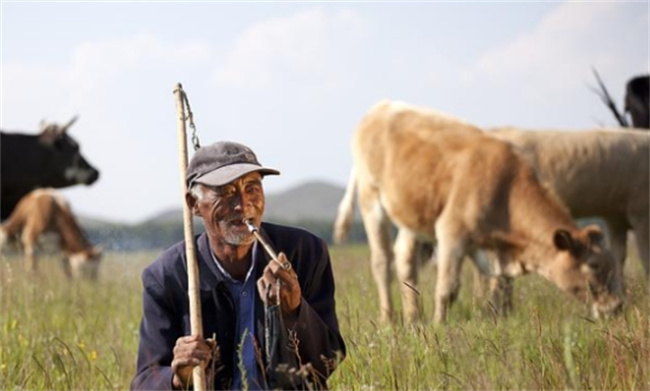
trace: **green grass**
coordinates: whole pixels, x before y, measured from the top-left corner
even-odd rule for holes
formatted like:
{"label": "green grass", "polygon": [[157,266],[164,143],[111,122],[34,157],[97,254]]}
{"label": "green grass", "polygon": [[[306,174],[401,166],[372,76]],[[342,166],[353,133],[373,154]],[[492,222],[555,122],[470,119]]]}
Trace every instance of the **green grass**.
{"label": "green grass", "polygon": [[[464,390],[468,389],[491,390],[645,390],[650,389],[650,312],[648,289],[638,261],[632,258],[626,265],[627,304],[623,315],[612,320],[595,322],[588,318],[588,308],[560,293],[555,287],[536,276],[517,278],[515,284],[515,313],[506,319],[493,317],[480,298],[473,297],[470,267],[464,269],[460,299],[450,311],[447,326],[431,325],[435,271],[430,264],[421,269],[419,288],[424,320],[417,325],[384,327],[377,324],[378,304],[365,245],[331,249],[337,288],[337,307],[341,329],[348,347],[348,356],[330,379],[330,388],[347,390]],[[15,256],[0,255],[0,390],[126,390],[134,373],[141,308],[140,271],[158,254],[150,253],[109,253],[103,259],[100,282],[66,281],[56,257],[42,257],[39,277],[27,276]],[[399,299],[395,283],[393,295],[399,312]]]}

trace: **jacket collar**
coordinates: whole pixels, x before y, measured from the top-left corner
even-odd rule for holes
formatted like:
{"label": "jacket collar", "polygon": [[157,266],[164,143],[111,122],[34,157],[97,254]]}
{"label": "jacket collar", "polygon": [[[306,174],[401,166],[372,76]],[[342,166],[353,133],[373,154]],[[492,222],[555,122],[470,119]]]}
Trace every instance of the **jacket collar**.
{"label": "jacket collar", "polygon": [[[197,259],[199,266],[199,270],[200,290],[212,290],[218,285],[224,281],[224,277],[219,271],[212,257],[212,251],[210,247],[207,234],[204,232],[196,237]],[[261,275],[264,269],[271,259],[260,244],[256,252],[254,261],[257,265],[255,280],[262,276]],[[265,230],[263,224],[259,232],[273,247],[273,244]]]}

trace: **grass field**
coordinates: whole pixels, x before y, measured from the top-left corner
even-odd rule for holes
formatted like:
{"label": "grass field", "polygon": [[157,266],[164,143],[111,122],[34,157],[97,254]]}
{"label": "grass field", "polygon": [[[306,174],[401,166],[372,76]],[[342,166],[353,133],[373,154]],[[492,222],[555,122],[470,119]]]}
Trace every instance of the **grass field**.
{"label": "grass field", "polygon": [[[650,389],[650,304],[647,286],[638,261],[633,258],[626,263],[627,304],[623,315],[615,319],[595,322],[588,318],[588,308],[568,298],[549,283],[536,276],[517,278],[515,284],[515,313],[506,319],[494,317],[481,300],[473,297],[470,267],[464,269],[460,299],[450,311],[447,326],[433,326],[428,320],[432,317],[434,269],[429,265],[421,270],[419,288],[426,321],[414,326],[379,327],[376,323],[378,308],[366,246],[331,249],[337,288],[337,309],[342,332],[348,347],[348,356],[329,381],[331,389],[350,390],[644,390]],[[126,390],[134,373],[141,308],[140,271],[157,253],[108,253],[102,262],[101,279],[95,284],[84,281],[69,282],[64,277],[57,257],[41,258],[41,272],[38,277],[26,276],[16,256],[0,255],[0,326],[2,334],[0,348],[0,390]],[[393,296],[399,304],[396,285]]]}

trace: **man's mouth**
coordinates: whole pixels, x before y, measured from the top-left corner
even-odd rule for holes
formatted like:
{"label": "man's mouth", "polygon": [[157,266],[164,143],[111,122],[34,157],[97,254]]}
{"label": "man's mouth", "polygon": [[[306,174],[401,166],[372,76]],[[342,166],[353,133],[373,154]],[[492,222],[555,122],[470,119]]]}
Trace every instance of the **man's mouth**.
{"label": "man's mouth", "polygon": [[228,223],[233,226],[244,226],[242,219],[231,219],[233,220],[229,220]]}
{"label": "man's mouth", "polygon": [[[228,218],[225,220],[229,222],[227,223],[232,226],[241,227],[245,227],[246,225],[244,222],[245,218],[242,216],[238,216],[236,217],[232,216]],[[247,218],[248,220],[252,220],[252,218]]]}

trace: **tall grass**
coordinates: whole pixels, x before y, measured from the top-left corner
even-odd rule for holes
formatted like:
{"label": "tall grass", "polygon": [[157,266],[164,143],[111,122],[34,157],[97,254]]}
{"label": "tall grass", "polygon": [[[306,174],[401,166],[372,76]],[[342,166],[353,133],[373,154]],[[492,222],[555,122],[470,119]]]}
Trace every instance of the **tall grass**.
{"label": "tall grass", "polygon": [[[627,305],[623,316],[606,321],[592,321],[585,306],[566,297],[550,284],[535,276],[516,279],[514,314],[507,318],[496,318],[479,298],[473,297],[469,269],[464,270],[460,299],[450,311],[447,326],[431,325],[435,271],[430,264],[422,268],[418,287],[425,319],[418,324],[406,326],[398,323],[390,327],[377,325],[378,305],[365,246],[332,248],[332,256],[337,288],[337,311],[342,332],[348,347],[348,356],[330,379],[330,388],[349,390],[383,390],[462,389],[607,390],[614,389],[637,390],[650,389],[650,312],[648,289],[638,261],[634,258],[626,263]],[[4,390],[121,390],[127,388],[134,373],[141,308],[140,271],[157,253],[108,253],[103,260],[100,282],[66,281],[56,257],[41,258],[41,274],[36,277],[25,274],[17,256],[0,256],[0,388]],[[395,283],[393,294],[399,312],[398,287]]]}

